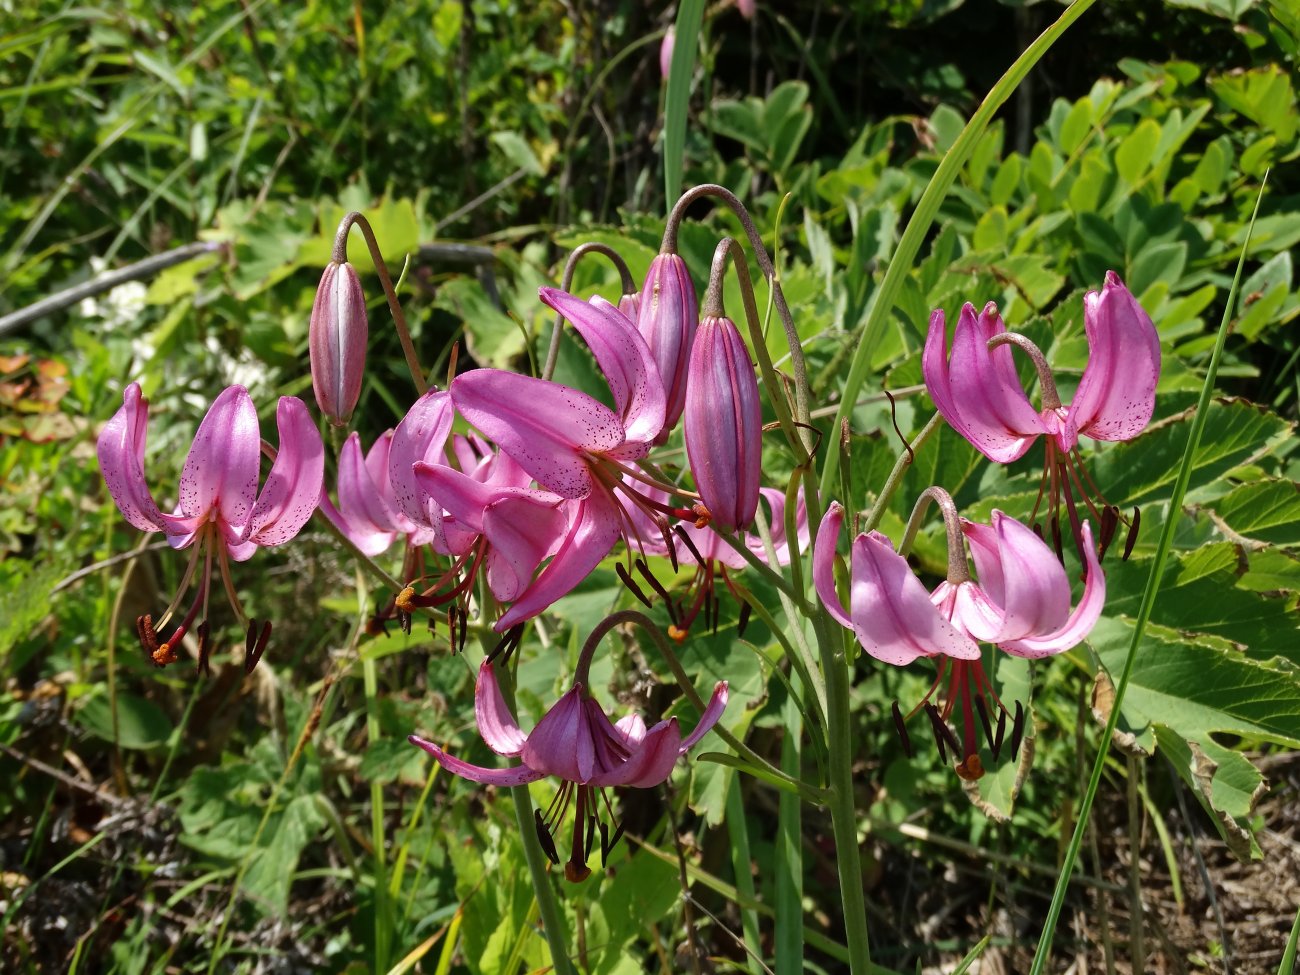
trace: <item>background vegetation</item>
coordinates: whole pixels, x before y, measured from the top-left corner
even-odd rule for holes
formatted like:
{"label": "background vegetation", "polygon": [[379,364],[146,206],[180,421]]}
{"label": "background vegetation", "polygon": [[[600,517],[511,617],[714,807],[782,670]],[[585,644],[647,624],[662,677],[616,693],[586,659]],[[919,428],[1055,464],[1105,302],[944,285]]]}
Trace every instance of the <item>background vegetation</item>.
{"label": "background vegetation", "polygon": [[[0,319],[0,669],[0,910],[6,971],[384,971],[413,951],[426,972],[517,972],[546,963],[510,815],[481,791],[448,781],[403,740],[414,729],[469,746],[470,663],[449,654],[445,633],[358,633],[358,608],[378,602],[319,529],[237,577],[250,609],[276,621],[271,653],[248,680],[228,655],[209,681],[181,667],[156,672],[135,646],[129,621],[169,600],[181,565],[120,521],[94,465],[93,438],[131,380],[141,380],[157,415],[148,468],[171,484],[195,423],[222,384],[244,382],[260,404],[307,391],[306,328],[313,292],[342,212],[365,210],[395,273],[410,256],[402,294],[427,366],[461,342],[471,363],[518,366],[547,323],[534,297],[575,243],[594,238],[617,245],[639,278],[663,232],[659,40],[671,14],[646,3],[360,2],[75,5],[42,1],[8,8],[0,22],[0,316],[141,257],[200,240],[220,247],[155,276],[28,322]],[[1129,0],[1098,6],[1051,51],[981,141],[947,201],[873,360],[867,398],[855,409],[848,505],[865,507],[899,449],[881,387],[897,392],[900,429],[914,432],[931,412],[920,383],[919,346],[930,309],[993,300],[1068,373],[1082,367],[1081,294],[1115,268],[1157,322],[1166,356],[1156,423],[1143,438],[1098,455],[1093,474],[1117,504],[1143,505],[1143,534],[1131,562],[1111,564],[1108,615],[1086,646],[1034,671],[1035,766],[1012,810],[1016,768],[1000,768],[973,805],[933,754],[907,760],[887,718],[890,702],[920,699],[927,677],[860,666],[861,823],[878,963],[897,971],[948,965],[990,934],[982,964],[1024,970],[1104,713],[1106,668],[1122,657],[1217,324],[1226,309],[1233,326],[1208,429],[1111,765],[1060,940],[1059,970],[1079,956],[1120,971],[1158,954],[1169,970],[1277,971],[1300,889],[1300,678],[1296,619],[1300,517],[1294,425],[1300,403],[1297,160],[1296,50],[1300,16],[1291,0]],[[993,82],[1060,7],[987,0],[849,0],[761,7],[751,22],[725,2],[709,9],[692,94],[683,185],[713,180],[737,190],[775,243],[823,407],[834,408],[843,374],[903,225],[942,155]],[[767,944],[778,846],[775,791],[698,760],[665,792],[622,797],[630,844],[611,873],[567,894],[588,972],[679,971],[683,894],[670,824],[681,834],[699,936],[720,970],[754,969],[736,940],[747,922]],[[692,676],[733,682],[733,729],[766,755],[780,753],[786,695],[767,665],[772,637],[755,624],[738,641],[733,613],[687,647]],[[895,535],[917,489],[942,479],[966,511],[1027,510],[1038,480],[1031,463],[993,472],[946,430],[919,458],[885,525]],[[808,970],[835,971],[840,956],[830,823],[809,812],[794,853],[806,871]],[[400,419],[412,392],[379,299],[359,428],[367,441]],[[657,712],[663,666],[631,644],[592,683]],[[566,648],[623,597],[609,571],[556,611],[551,640]],[[698,282],[728,218],[700,207],[681,240]],[[1224,307],[1263,172],[1272,166],[1238,304]],[[535,717],[558,679],[540,674],[520,699]],[[616,278],[585,264],[577,288],[617,293]],[[582,385],[591,369],[570,347],[561,374]],[[941,571],[938,535],[918,543],[921,564]],[[294,748],[315,704],[321,720],[300,755]]]}

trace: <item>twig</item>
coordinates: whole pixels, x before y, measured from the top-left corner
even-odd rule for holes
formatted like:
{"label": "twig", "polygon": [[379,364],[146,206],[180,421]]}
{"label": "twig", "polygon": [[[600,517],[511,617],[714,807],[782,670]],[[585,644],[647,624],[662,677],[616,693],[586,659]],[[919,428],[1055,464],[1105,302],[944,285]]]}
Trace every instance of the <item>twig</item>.
{"label": "twig", "polygon": [[150,257],[48,296],[30,305],[0,317],[0,336],[39,318],[61,310],[88,298],[111,290],[119,285],[152,277],[165,269],[202,255],[221,251],[226,246],[220,242],[198,241]]}

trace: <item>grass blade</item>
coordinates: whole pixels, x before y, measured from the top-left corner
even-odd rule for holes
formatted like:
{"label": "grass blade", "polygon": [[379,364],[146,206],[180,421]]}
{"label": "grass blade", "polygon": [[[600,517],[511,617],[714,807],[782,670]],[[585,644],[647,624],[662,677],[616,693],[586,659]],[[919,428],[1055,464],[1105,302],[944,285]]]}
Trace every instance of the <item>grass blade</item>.
{"label": "grass blade", "polygon": [[676,38],[670,67],[665,101],[663,158],[666,201],[666,207],[671,207],[680,195],[683,175],[686,125],[689,105],[690,83],[695,67],[704,9],[704,0],[682,0],[676,20]]}
{"label": "grass blade", "polygon": [[1101,741],[1087,790],[1083,797],[1071,839],[1038,944],[1030,975],[1041,975],[1050,955],[1053,935],[1077,858],[1112,739],[1118,723],[1137,650],[1152,612],[1175,531],[1180,521],[1178,515],[1189,484],[1194,458],[1200,443],[1226,338],[1239,291],[1244,264],[1259,207],[1267,181],[1266,173],[1252,215],[1218,332],[1214,348],[1192,422],[1183,459],[1170,497],[1168,511],[1135,622],[1133,634]]}

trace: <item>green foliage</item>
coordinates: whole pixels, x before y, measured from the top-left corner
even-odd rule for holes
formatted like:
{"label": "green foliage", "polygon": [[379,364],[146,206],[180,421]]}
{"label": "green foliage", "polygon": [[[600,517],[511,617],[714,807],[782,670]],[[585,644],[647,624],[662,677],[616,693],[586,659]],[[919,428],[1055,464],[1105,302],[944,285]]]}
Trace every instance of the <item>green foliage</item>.
{"label": "green foliage", "polygon": [[[130,379],[144,383],[154,419],[145,470],[167,507],[198,417],[222,384],[244,382],[268,415],[277,394],[308,395],[305,348],[313,291],[344,212],[365,211],[401,291],[425,368],[440,385],[455,341],[462,363],[521,369],[543,357],[553,318],[535,299],[583,240],[614,246],[640,282],[663,234],[663,162],[685,184],[715,179],[739,191],[775,253],[811,370],[823,457],[840,439],[827,421],[919,197],[1004,60],[979,41],[983,20],[1009,38],[1045,23],[1037,4],[855,0],[826,13],[830,26],[786,5],[764,4],[752,25],[728,5],[713,5],[669,86],[682,139],[663,130],[656,50],[665,20],[630,2],[572,14],[568,5],[428,1],[382,10],[336,0],[294,8],[252,1],[168,10],[133,0],[113,11],[37,2],[14,10],[0,40],[0,262],[4,313],[112,267],[199,238],[225,248],[0,335],[0,656],[7,680],[0,708],[3,796],[5,889],[19,876],[32,896],[6,899],[6,971],[64,970],[111,935],[113,947],[82,971],[253,970],[265,960],[323,971],[362,971],[426,945],[422,970],[496,975],[552,965],[509,799],[437,771],[404,737],[416,730],[470,761],[492,762],[469,718],[474,668],[498,638],[473,622],[464,656],[452,656],[447,625],[355,636],[354,567],[317,524],[291,546],[234,569],[234,583],[258,618],[275,617],[271,651],[252,677],[242,678],[242,631],[227,617],[216,622],[213,679],[151,667],[130,636],[135,617],[164,608],[181,579],[183,557],[164,549],[121,559],[141,537],[122,523],[96,472],[93,439]],[[1162,525],[1176,518],[1174,545],[1121,713],[1120,747],[1168,763],[1239,857],[1260,855],[1261,755],[1300,748],[1300,460],[1296,455],[1300,219],[1293,173],[1300,146],[1294,71],[1300,21],[1283,1],[1180,0],[1174,12],[1149,2],[1072,31],[1041,71],[1061,97],[1020,103],[1033,128],[999,117],[976,143],[870,353],[870,379],[851,411],[846,507],[869,509],[903,448],[932,412],[921,385],[920,350],[931,311],[991,301],[1050,356],[1067,400],[1087,360],[1082,295],[1117,270],[1157,322],[1165,358],[1155,422],[1132,443],[1085,445],[1087,470],[1110,500],[1143,519],[1130,560],[1107,555],[1108,611],[1085,645],[1052,662],[986,658],[999,695],[1031,716],[1021,756],[980,754],[989,773],[966,795],[928,746],[908,759],[888,717],[895,700],[905,713],[930,690],[934,671],[857,663],[852,699],[864,864],[908,842],[897,829],[922,817],[931,834],[1054,871],[1057,830],[1077,796],[1076,749],[1097,747],[1098,725],[1077,723],[1084,694],[1103,721]],[[731,928],[770,952],[775,904],[782,951],[832,971],[846,959],[825,814],[747,774],[712,738],[662,793],[612,795],[629,835],[584,886],[562,889],[564,917],[586,972],[613,975],[680,966],[685,904],[719,965],[746,965]],[[680,657],[695,688],[730,681],[727,730],[813,788],[826,783],[823,703],[788,663],[777,633],[756,615],[743,630],[727,584],[715,580],[721,616],[713,633],[697,621]],[[1031,514],[1039,488],[1041,446],[1010,468],[994,468],[944,426],[917,453],[879,526],[897,542],[918,491],[942,483],[968,518]],[[581,640],[609,612],[634,603],[607,565],[528,633],[519,652],[519,720],[529,728],[568,683]],[[413,396],[370,256],[356,233],[348,249],[370,299],[372,346],[357,428],[366,445],[401,416]],[[591,679],[602,706],[695,722],[695,709],[664,692],[674,676],[645,639],[609,637]],[[1167,503],[1258,185],[1273,167],[1191,485],[1181,511]],[[95,905],[139,905],[139,917],[68,926],[68,939],[37,926],[34,909],[69,864]],[[734,219],[692,208],[679,242],[700,287],[718,234],[740,235]],[[556,378],[608,398],[590,355],[566,338]],[[968,963],[980,951],[960,937],[912,948],[898,966]],[[163,819],[128,831],[101,825],[95,790]],[[945,569],[944,537],[932,518],[912,547],[918,570],[937,579]],[[574,290],[617,298],[618,276],[598,258],[580,264]],[[651,557],[651,570],[676,596],[694,595],[693,567]],[[744,569],[734,578],[782,620],[777,589]],[[776,484],[795,464],[771,434],[763,471]],[[756,871],[723,855],[743,824]],[[773,316],[766,346],[782,369],[786,342]],[[666,804],[683,827],[682,883]],[[477,257],[425,247],[473,240]],[[556,795],[546,781],[530,793],[542,810]],[[725,307],[739,316],[739,292],[729,280]]]}

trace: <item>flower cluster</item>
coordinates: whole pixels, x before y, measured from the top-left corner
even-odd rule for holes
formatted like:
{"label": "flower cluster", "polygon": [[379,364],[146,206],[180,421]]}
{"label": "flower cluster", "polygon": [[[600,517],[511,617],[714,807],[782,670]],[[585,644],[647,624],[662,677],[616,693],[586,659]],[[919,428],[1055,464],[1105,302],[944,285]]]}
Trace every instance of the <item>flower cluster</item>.
{"label": "flower cluster", "polygon": [[[1125,440],[1137,434],[1151,418],[1160,347],[1151,321],[1115,275],[1085,301],[1084,324],[1092,354],[1070,405],[1063,405],[1044,355],[1026,337],[1007,331],[995,306],[962,309],[949,352],[943,312],[933,315],[922,359],[927,388],[942,416],[992,462],[1009,463],[1024,455],[1038,435],[1048,440],[1043,482],[1053,540],[998,510],[987,525],[963,519],[941,487],[923,491],[906,538],[911,539],[926,505],[937,502],[948,532],[948,577],[930,591],[883,533],[864,531],[851,542],[846,605],[837,586],[836,546],[846,511],[807,484],[787,491],[762,483],[763,400],[747,340],[722,308],[721,276],[740,245],[724,239],[701,304],[685,261],[676,252],[671,227],[639,293],[627,274],[619,304],[541,287],[539,300],[558,314],[551,357],[565,320],[585,344],[609,387],[605,400],[542,376],[478,367],[455,376],[446,389],[428,389],[415,368],[418,397],[400,421],[365,450],[356,432],[342,438],[332,485],[324,484],[325,450],[317,425],[301,400],[284,396],[277,405],[278,451],[262,443],[253,398],[239,385],[221,392],[200,425],[182,473],[176,509],[164,515],[144,481],[147,406],[134,383],[98,439],[99,462],[113,500],[133,527],[165,533],[172,547],[193,549],[179,592],[157,623],[147,614],[136,621],[141,643],[158,667],[174,662],[182,638],[198,622],[200,668],[209,667],[207,604],[215,569],[246,632],[245,667],[261,658],[270,630],[247,618],[234,592],[230,564],[294,538],[317,508],[340,537],[369,559],[401,546],[400,585],[376,621],[446,618],[455,647],[472,627],[501,641],[479,669],[474,701],[479,731],[490,750],[523,763],[506,769],[474,766],[424,738],[410,737],[451,772],[475,782],[515,787],[552,775],[563,781],[554,803],[536,819],[539,843],[558,866],[554,835],[571,807],[575,810],[567,877],[581,880],[598,831],[603,858],[619,837],[603,788],[661,784],[680,757],[718,722],[727,703],[727,683],[718,683],[693,732],[683,738],[675,717],[649,727],[636,715],[612,723],[591,695],[587,674],[594,647],[619,613],[591,633],[569,689],[526,736],[507,708],[500,671],[527,623],[573,590],[617,549],[616,571],[634,598],[666,607],[669,636],[682,643],[700,618],[717,629],[719,582],[737,598],[742,629],[751,607],[770,617],[735,575],[749,567],[775,579],[809,544],[809,512],[819,517],[810,576],[827,616],[851,630],[870,657],[896,666],[927,658],[938,663],[936,684],[914,710],[928,714],[942,756],[951,748],[959,776],[974,780],[984,773],[977,727],[995,758],[1002,751],[1009,714],[982,668],[980,643],[1026,658],[1068,651],[1089,633],[1106,598],[1101,558],[1119,523],[1128,521],[1130,549],[1138,522],[1105,501],[1082,463],[1078,439]],[[324,421],[344,427],[359,407],[368,331],[360,280],[338,242],[313,307],[309,339],[313,386]],[[789,431],[812,424],[806,406],[793,423],[785,389],[776,381],[765,393],[798,456],[812,447]],[[1057,524],[1062,505],[1080,557],[1083,592],[1074,600]],[[1042,408],[1034,410],[1015,372],[1010,345],[1027,353],[1038,370]],[[649,558],[696,567],[681,587],[660,581]],[[759,329],[743,260],[737,267],[752,335]],[[1025,719],[1017,704],[1010,739],[1015,754]],[[803,364],[794,329],[789,327],[797,381]],[[895,716],[907,747],[905,719],[895,704]],[[391,295],[408,356],[413,352]],[[261,456],[272,462],[260,489]]]}

